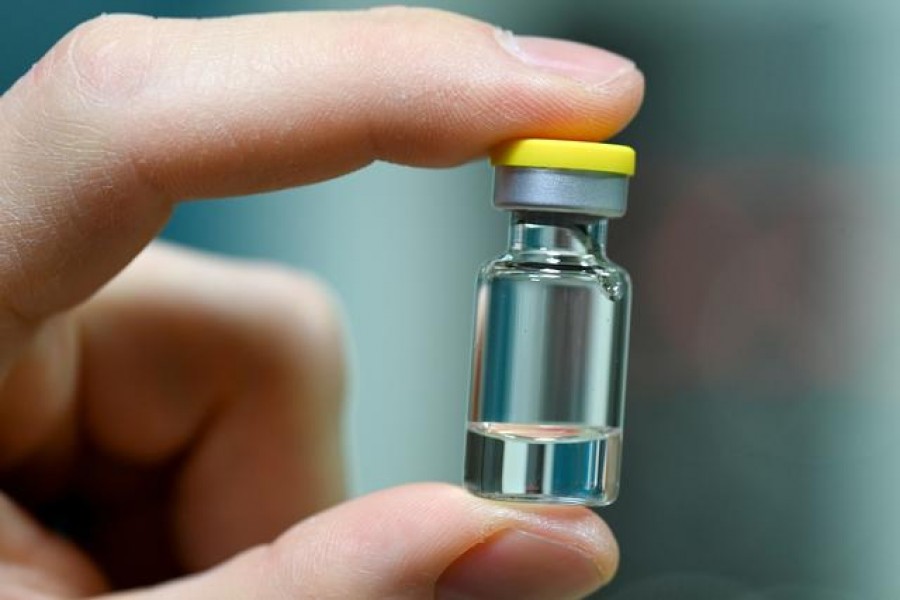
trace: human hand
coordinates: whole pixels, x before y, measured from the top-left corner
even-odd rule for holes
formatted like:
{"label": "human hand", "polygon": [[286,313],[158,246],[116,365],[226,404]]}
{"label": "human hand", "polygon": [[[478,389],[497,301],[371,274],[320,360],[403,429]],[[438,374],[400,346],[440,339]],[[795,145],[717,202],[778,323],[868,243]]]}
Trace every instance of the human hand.
{"label": "human hand", "polygon": [[122,598],[550,598],[580,597],[611,578],[619,558],[615,540],[600,519],[584,508],[516,505],[483,501],[447,484],[410,485],[339,504],[343,491],[338,436],[342,373],[340,327],[327,294],[315,281],[277,267],[224,261],[151,242],[178,200],[240,194],[313,182],[339,175],[379,159],[420,166],[452,166],[478,156],[496,142],[517,137],[604,139],[625,125],[640,104],[644,80],[631,62],[603,51],[564,42],[512,37],[480,22],[437,11],[393,8],[353,13],[278,14],[198,21],[116,16],[98,18],[72,31],[0,99],[0,484],[0,598],[46,598],[100,594],[115,588],[166,583],[121,593]]}

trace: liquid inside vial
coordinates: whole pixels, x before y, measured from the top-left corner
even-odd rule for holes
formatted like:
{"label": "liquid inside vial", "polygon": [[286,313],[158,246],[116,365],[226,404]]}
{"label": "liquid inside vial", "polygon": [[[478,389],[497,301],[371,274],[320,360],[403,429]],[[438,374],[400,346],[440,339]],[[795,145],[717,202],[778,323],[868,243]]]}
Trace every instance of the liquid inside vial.
{"label": "liquid inside vial", "polygon": [[612,265],[601,267],[575,267],[568,270],[501,260],[489,266],[481,281],[478,316],[476,320],[473,392],[467,436],[464,481],[469,490],[482,497],[536,502],[605,505],[617,499],[621,461],[622,419],[629,296],[626,276]]}
{"label": "liquid inside vial", "polygon": [[482,496],[497,499],[597,505],[607,504],[616,498],[618,490],[622,434],[619,428],[582,427],[567,425],[495,423],[470,423],[468,431],[465,479],[469,488]]}

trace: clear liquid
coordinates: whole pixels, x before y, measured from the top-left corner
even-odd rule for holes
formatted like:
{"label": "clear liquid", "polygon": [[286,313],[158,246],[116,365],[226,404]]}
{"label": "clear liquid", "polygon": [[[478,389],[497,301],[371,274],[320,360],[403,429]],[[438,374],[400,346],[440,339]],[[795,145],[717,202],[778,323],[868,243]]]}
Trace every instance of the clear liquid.
{"label": "clear liquid", "polygon": [[597,506],[612,503],[618,494],[622,436],[621,428],[604,428],[549,424],[524,424],[480,422],[468,424],[465,472],[465,485],[472,492],[480,496],[494,499],[551,503],[581,504]]}
{"label": "clear liquid", "polygon": [[480,284],[474,346],[473,380],[470,422],[562,423],[594,427],[622,427],[629,300],[626,277],[612,268],[581,268],[565,271],[502,262],[491,265]]}

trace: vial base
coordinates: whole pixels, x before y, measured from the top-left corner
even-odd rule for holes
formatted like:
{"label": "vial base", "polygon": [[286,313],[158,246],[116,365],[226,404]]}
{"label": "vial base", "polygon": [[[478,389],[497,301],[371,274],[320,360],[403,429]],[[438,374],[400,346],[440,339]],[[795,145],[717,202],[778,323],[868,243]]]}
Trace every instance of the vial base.
{"label": "vial base", "polygon": [[491,423],[469,423],[467,438],[465,469],[465,485],[473,494],[492,499],[528,502],[600,506],[612,503],[618,495],[622,436],[621,428],[583,427],[571,425]]}

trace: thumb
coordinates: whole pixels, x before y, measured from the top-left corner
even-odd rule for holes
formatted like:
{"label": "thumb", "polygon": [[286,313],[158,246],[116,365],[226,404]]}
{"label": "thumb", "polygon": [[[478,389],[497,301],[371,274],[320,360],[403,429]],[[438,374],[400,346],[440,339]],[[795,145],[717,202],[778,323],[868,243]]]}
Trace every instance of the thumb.
{"label": "thumb", "polygon": [[452,486],[440,484],[417,484],[379,492],[338,506],[299,523],[272,544],[253,548],[209,571],[147,590],[138,590],[114,596],[124,600],[148,600],[216,598],[257,598],[263,600],[289,598],[419,599],[424,598],[558,599],[580,598],[609,581],[618,564],[618,548],[607,526],[589,510],[577,507],[516,505],[482,500]]}

